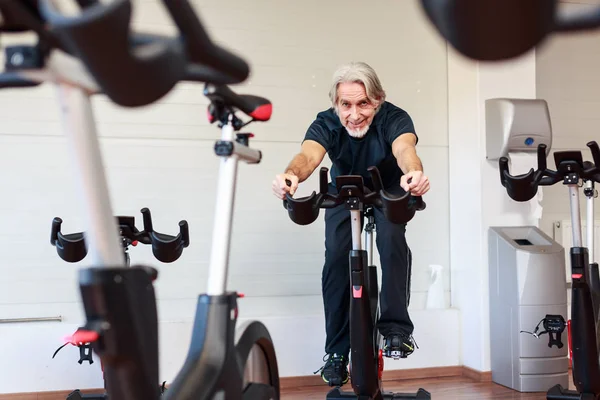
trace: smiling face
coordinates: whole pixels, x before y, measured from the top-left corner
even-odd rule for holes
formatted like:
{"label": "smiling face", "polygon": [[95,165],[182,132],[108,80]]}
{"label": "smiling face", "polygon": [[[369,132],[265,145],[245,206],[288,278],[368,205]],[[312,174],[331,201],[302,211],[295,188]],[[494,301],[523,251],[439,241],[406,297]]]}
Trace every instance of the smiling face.
{"label": "smiling face", "polygon": [[338,97],[337,106],[338,115],[342,124],[351,136],[359,138],[363,137],[367,132],[375,116],[378,104],[374,101],[368,98],[364,85],[356,82],[345,82],[339,84],[337,90]]}

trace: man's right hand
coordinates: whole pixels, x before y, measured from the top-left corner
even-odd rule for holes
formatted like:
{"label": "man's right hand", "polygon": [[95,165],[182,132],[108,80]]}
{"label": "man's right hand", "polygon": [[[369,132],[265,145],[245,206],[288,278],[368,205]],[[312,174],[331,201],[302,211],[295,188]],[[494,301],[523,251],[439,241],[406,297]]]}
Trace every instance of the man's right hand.
{"label": "man's right hand", "polygon": [[[296,175],[284,173],[285,174],[278,174],[273,181],[272,185],[272,189],[275,196],[282,200],[285,199],[286,192],[293,196],[298,188],[298,184],[299,180]],[[289,187],[285,181],[287,180],[292,183]]]}

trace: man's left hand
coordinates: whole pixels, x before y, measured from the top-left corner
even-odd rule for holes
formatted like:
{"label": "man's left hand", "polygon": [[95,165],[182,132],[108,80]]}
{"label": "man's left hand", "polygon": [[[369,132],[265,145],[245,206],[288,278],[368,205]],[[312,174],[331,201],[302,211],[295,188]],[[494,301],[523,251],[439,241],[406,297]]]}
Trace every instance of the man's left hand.
{"label": "man's left hand", "polygon": [[428,177],[424,175],[422,171],[411,171],[401,177],[400,186],[406,191],[410,193],[415,196],[421,196],[425,194],[430,189],[430,185]]}

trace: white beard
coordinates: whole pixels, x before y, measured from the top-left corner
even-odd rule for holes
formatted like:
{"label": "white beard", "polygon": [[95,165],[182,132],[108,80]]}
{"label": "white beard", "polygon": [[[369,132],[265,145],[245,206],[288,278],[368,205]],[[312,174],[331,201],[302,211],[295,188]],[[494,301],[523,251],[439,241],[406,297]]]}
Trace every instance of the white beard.
{"label": "white beard", "polygon": [[355,138],[361,138],[365,136],[368,131],[370,126],[368,125],[360,129],[355,129],[353,130],[346,127],[346,129],[350,136],[354,137]]}

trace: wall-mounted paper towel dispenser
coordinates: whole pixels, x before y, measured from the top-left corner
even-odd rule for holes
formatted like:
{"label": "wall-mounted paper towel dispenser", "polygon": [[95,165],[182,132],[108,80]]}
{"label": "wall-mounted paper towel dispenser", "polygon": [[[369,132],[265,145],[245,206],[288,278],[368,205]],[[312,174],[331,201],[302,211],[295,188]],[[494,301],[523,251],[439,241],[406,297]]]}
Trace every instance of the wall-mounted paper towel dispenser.
{"label": "wall-mounted paper towel dispenser", "polygon": [[490,160],[496,160],[510,152],[536,152],[539,144],[546,144],[548,156],[552,143],[552,132],[551,121],[547,101],[539,99],[521,99],[495,98],[486,100],[485,104],[486,120],[486,158]]}

